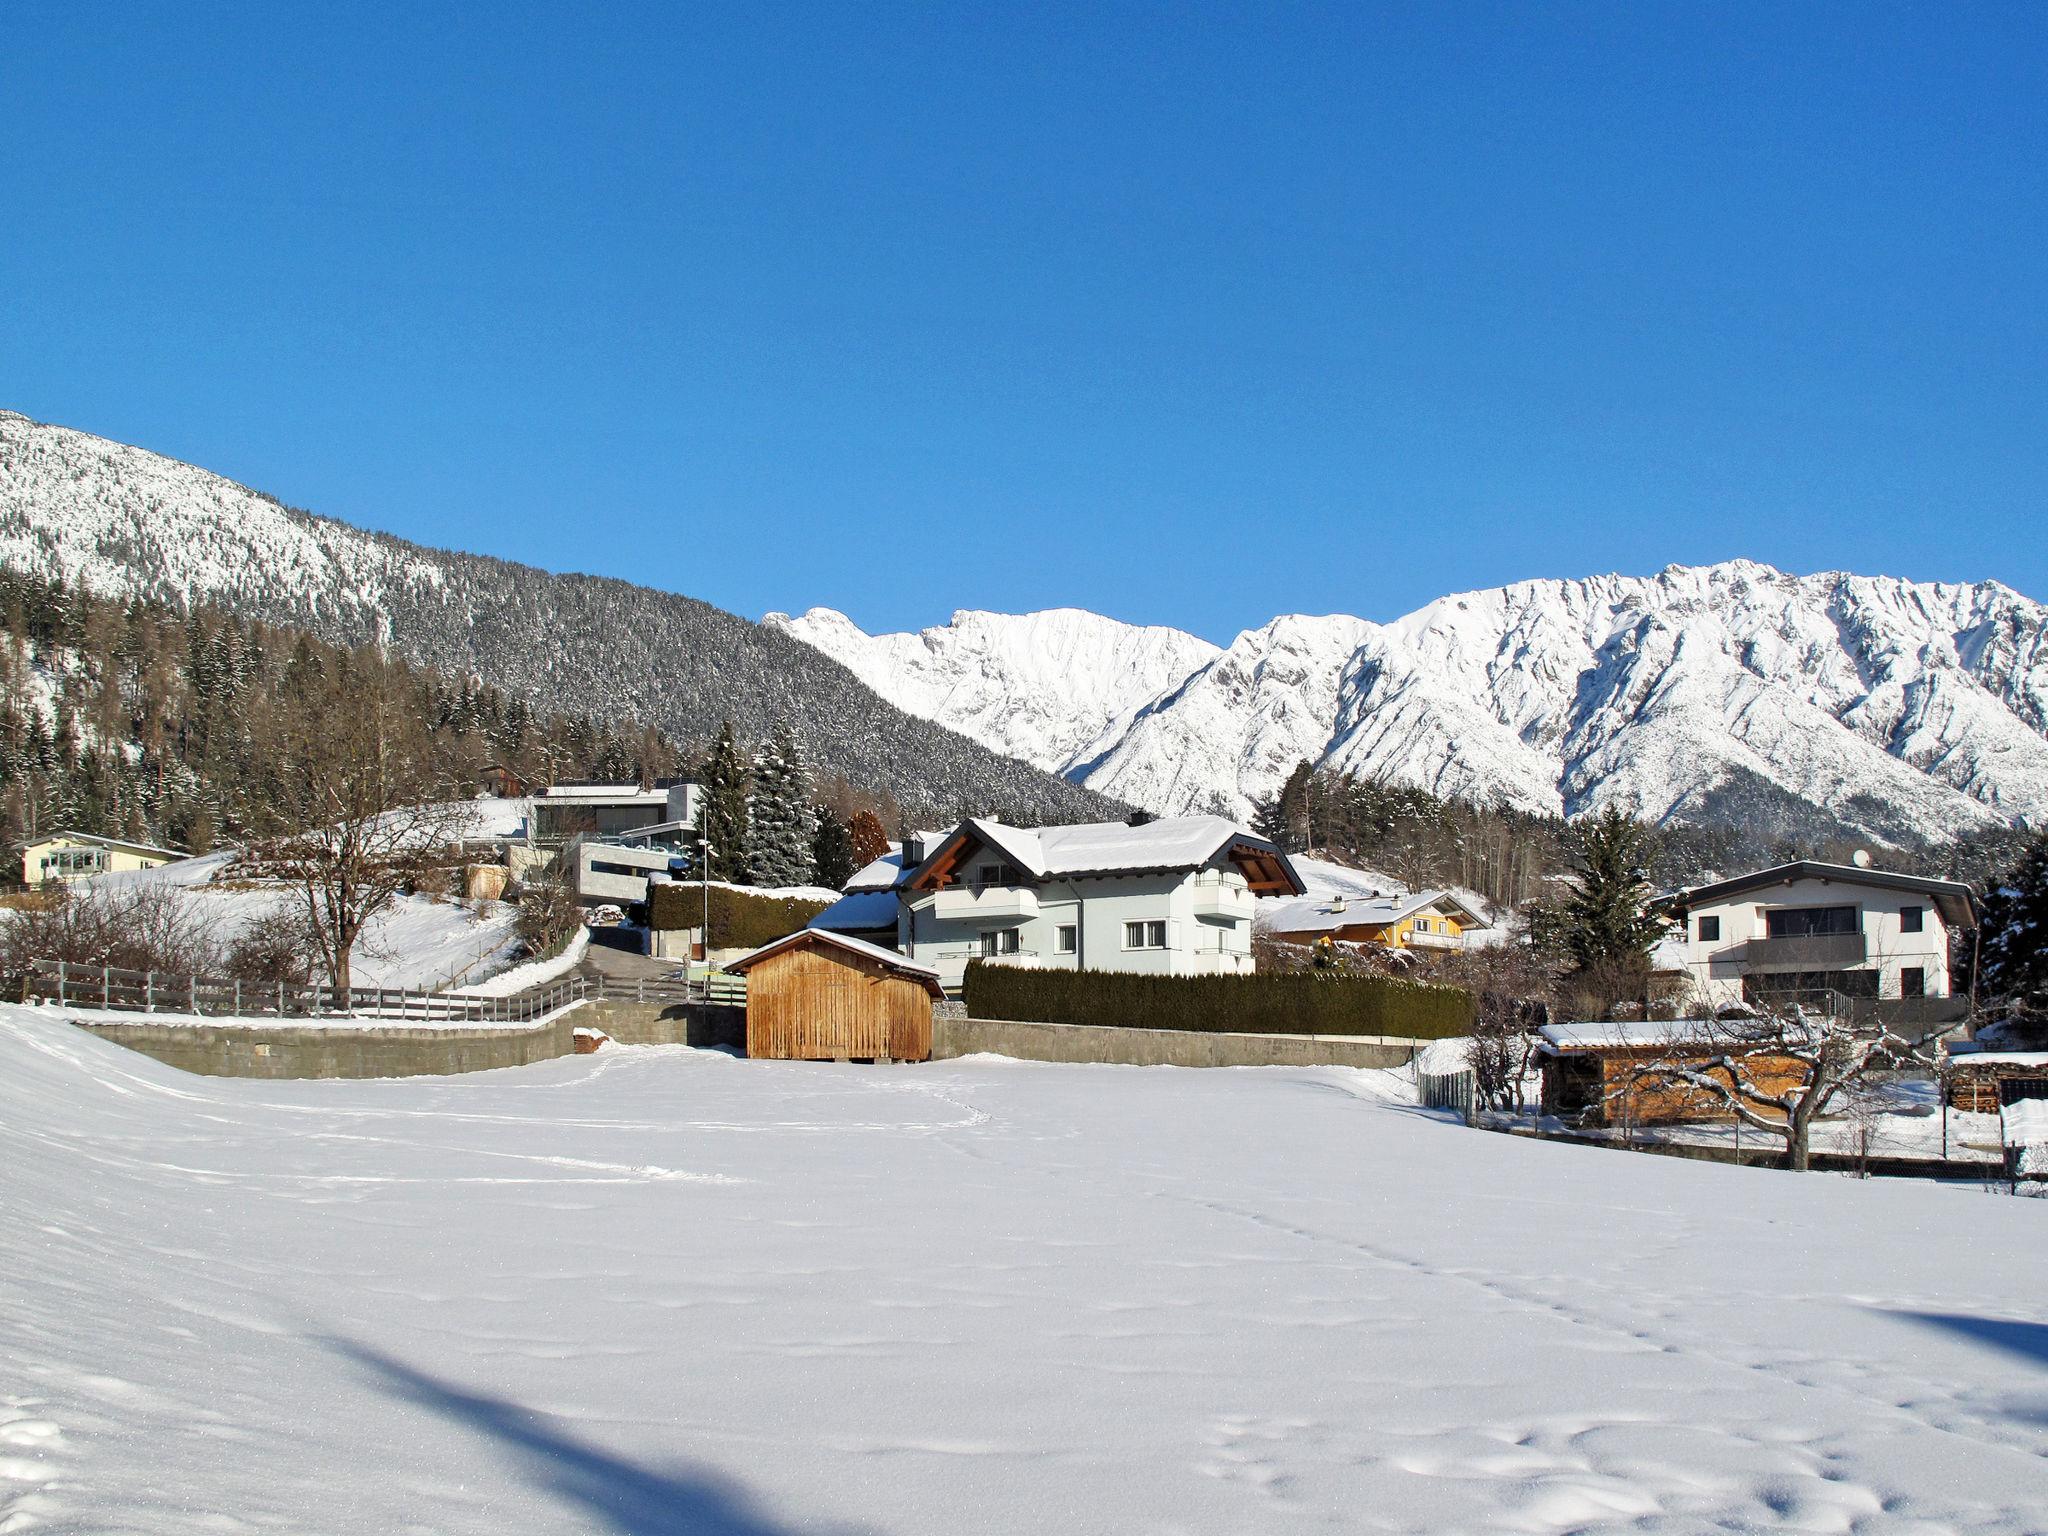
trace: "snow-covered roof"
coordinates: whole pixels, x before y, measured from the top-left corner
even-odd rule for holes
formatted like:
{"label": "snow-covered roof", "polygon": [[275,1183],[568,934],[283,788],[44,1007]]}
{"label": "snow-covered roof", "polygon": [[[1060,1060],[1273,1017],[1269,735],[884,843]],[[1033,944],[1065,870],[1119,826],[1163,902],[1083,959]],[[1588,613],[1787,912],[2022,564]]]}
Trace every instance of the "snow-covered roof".
{"label": "snow-covered roof", "polygon": [[1354,926],[1391,926],[1418,912],[1433,909],[1454,914],[1464,925],[1482,928],[1488,926],[1484,918],[1446,890],[1430,890],[1361,900],[1345,897],[1307,896],[1269,904],[1259,917],[1262,925],[1277,934],[1328,933]]}
{"label": "snow-covered roof", "polygon": [[1666,1048],[1676,1046],[1724,1046],[1735,1048],[1767,1044],[1775,1037],[1797,1033],[1798,1025],[1757,1022],[1754,1037],[1746,1033],[1752,1021],[1730,1020],[1681,1019],[1604,1022],[1570,1022],[1541,1026],[1537,1031],[1541,1049],[1554,1055],[1572,1051]]}
{"label": "snow-covered roof", "polygon": [[1304,887],[1284,852],[1221,816],[1203,815],[1152,820],[1134,825],[1121,821],[1017,828],[987,818],[970,818],[936,844],[921,869],[930,865],[956,837],[969,836],[1001,854],[1033,878],[1199,869],[1236,844],[1272,858],[1297,892]]}
{"label": "snow-covered roof", "polygon": [[740,975],[769,957],[808,942],[822,943],[882,964],[894,972],[924,983],[935,996],[943,996],[936,968],[910,959],[902,954],[840,932],[812,927],[796,931],[726,964],[724,970]]}
{"label": "snow-covered roof", "polygon": [[146,855],[159,855],[176,861],[190,857],[186,851],[68,829],[60,829],[24,841],[24,847],[33,847],[55,841],[63,841],[131,851]]}
{"label": "snow-covered roof", "polygon": [[843,888],[847,893],[893,890],[904,876],[901,843],[891,843],[889,852],[879,857],[855,873]]}
{"label": "snow-covered roof", "polygon": [[555,803],[586,803],[652,805],[665,805],[668,797],[666,789],[643,790],[636,784],[611,785],[603,784],[557,784],[546,788],[540,797],[543,801]]}
{"label": "snow-covered roof", "polygon": [[899,907],[898,897],[892,889],[850,890],[812,919],[808,926],[839,931],[874,931],[895,928]]}
{"label": "snow-covered roof", "polygon": [[2030,1068],[2048,1069],[2048,1051],[1984,1051],[1969,1049],[1969,1042],[1956,1042],[1948,1045],[1948,1054],[1955,1065],[1997,1065]]}
{"label": "snow-covered roof", "polygon": [[1709,905],[1767,888],[1810,880],[1825,883],[1917,894],[1928,897],[1948,927],[1969,928],[1976,926],[1974,897],[1968,885],[1956,881],[1812,860],[1800,860],[1669,893],[1657,900],[1660,907],[1684,910]]}

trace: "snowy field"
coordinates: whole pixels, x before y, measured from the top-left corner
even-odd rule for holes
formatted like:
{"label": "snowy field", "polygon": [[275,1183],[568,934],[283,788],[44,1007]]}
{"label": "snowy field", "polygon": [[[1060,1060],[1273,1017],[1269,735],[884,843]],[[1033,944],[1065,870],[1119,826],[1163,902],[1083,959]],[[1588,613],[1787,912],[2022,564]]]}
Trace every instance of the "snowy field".
{"label": "snowy field", "polygon": [[1383,1076],[1334,1069],[1198,1071],[963,1062],[892,1069],[748,1062],[680,1049],[622,1050],[453,1080],[269,1083],[189,1078],[25,1009],[0,1014],[0,1531],[771,1535],[792,1532],[1738,1531],[2041,1532],[2048,1520],[2048,1204],[1902,1182],[1790,1176],[1467,1132],[1390,1101]]}

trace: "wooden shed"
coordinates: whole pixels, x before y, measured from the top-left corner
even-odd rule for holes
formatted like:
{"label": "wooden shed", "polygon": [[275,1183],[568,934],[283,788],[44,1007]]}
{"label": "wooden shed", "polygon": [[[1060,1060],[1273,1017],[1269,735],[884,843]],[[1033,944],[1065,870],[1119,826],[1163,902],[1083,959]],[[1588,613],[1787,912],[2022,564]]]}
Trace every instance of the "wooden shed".
{"label": "wooden shed", "polygon": [[1672,1078],[1669,1069],[1699,1067],[1723,1057],[1732,1058],[1743,1078],[1760,1092],[1776,1096],[1807,1081],[1807,1063],[1770,1045],[1767,1039],[1747,1040],[1703,1020],[1546,1025],[1537,1032],[1544,1113],[1593,1125],[1624,1123],[1645,1124],[1730,1120],[1733,1116],[1718,1093]]}
{"label": "wooden shed", "polygon": [[747,977],[747,1052],[750,1057],[776,1059],[927,1060],[931,1052],[933,1004],[944,995],[935,969],[861,939],[823,929],[803,929],[726,965],[727,970]]}
{"label": "wooden shed", "polygon": [[1958,1111],[1997,1114],[2003,1106],[2028,1098],[2048,1098],[2048,1051],[1988,1051],[1951,1047],[1946,1078],[1950,1106]]}

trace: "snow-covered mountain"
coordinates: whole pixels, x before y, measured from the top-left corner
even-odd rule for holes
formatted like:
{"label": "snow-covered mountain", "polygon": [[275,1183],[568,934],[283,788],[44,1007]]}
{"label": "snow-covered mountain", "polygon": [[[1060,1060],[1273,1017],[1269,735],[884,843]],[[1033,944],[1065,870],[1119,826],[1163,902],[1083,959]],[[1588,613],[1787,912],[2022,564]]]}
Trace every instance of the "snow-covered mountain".
{"label": "snow-covered mountain", "polygon": [[104,596],[138,595],[178,605],[202,603],[348,645],[377,640],[417,663],[451,674],[480,676],[540,709],[659,724],[679,739],[707,740],[725,719],[757,740],[784,723],[795,729],[815,765],[896,796],[911,815],[935,820],[962,811],[998,811],[1014,819],[1098,819],[1122,811],[1115,803],[888,704],[812,647],[691,598],[603,578],[561,575],[486,557],[426,548],[295,510],[216,474],[149,452],[0,410],[0,565],[83,584]]}
{"label": "snow-covered mountain", "polygon": [[1072,612],[1014,617],[969,612],[918,635],[868,636],[829,610],[770,622],[836,657],[891,701],[1121,799],[1169,813],[1216,809],[1242,815],[1303,759],[1469,798],[1570,815],[1618,801],[1660,820],[1740,824],[1756,832],[1831,830],[1893,842],[1963,833],[2000,822],[2048,823],[2048,609],[1993,581],[1961,586],[1834,574],[1799,577],[1743,561],[1636,576],[1537,581],[1443,598],[1391,624],[1346,617],[1284,616],[1207,655],[1200,640]]}
{"label": "snow-covered mountain", "polygon": [[898,707],[926,719],[941,721],[1003,753],[1067,775],[1103,742],[1121,738],[1138,710],[1220,653],[1214,644],[1173,628],[1130,626],[1083,610],[1057,609],[1019,616],[957,611],[948,625],[910,634],[868,636],[835,609],[814,608],[797,618],[771,613],[763,620],[833,657]]}

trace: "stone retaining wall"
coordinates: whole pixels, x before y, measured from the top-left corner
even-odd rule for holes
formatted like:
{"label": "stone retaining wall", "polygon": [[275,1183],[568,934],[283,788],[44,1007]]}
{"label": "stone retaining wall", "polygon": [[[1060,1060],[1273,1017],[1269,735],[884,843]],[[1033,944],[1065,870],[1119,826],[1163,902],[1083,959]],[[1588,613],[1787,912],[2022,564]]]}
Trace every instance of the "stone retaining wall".
{"label": "stone retaining wall", "polygon": [[573,1028],[582,1021],[580,1008],[574,1006],[535,1024],[455,1028],[373,1025],[255,1027],[205,1023],[173,1024],[73,1019],[80,1028],[180,1069],[202,1075],[271,1079],[368,1078],[440,1075],[526,1065],[571,1053]]}
{"label": "stone retaining wall", "polygon": [[947,1017],[940,1013],[933,1020],[933,1060],[983,1052],[1036,1061],[1200,1067],[1334,1065],[1371,1068],[1399,1067],[1408,1064],[1427,1042],[1402,1037],[1289,1035],[1162,1030]]}
{"label": "stone retaining wall", "polygon": [[621,1045],[670,1044],[745,1046],[744,1008],[593,1000],[579,1003],[535,1024],[450,1028],[376,1024],[347,1024],[271,1027],[205,1023],[171,1023],[73,1018],[76,1026],[182,1070],[202,1075],[269,1079],[370,1078],[440,1075],[522,1066],[572,1053],[574,1028],[596,1028]]}

